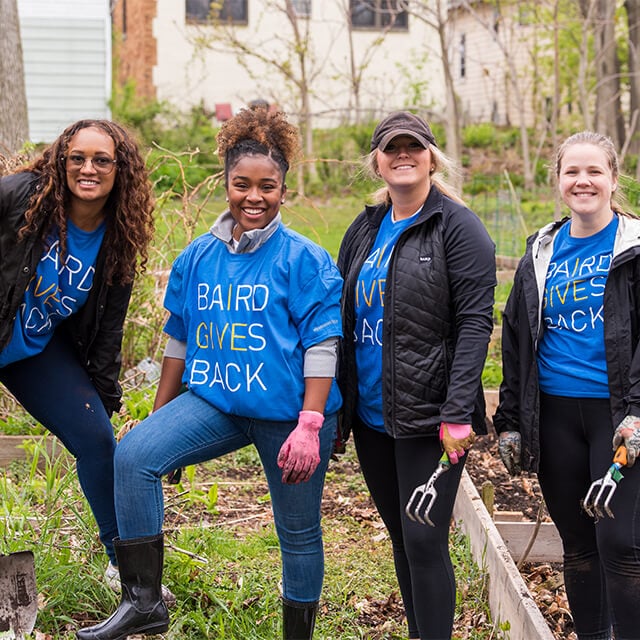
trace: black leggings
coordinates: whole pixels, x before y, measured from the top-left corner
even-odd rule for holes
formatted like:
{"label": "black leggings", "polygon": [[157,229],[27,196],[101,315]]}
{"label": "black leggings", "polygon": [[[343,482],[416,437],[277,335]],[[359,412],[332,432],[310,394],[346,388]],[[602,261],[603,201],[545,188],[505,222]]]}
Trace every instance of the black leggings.
{"label": "black leggings", "polygon": [[596,522],[583,511],[581,503],[592,481],[603,476],[612,463],[612,428],[608,399],[566,398],[542,394],[540,420],[540,457],[539,480],[549,512],[557,527],[563,543],[565,586],[579,640],[608,640],[612,626],[618,640],[640,640],[640,460],[631,468],[622,469],[623,476],[609,504],[616,518],[604,517]]}
{"label": "black leggings", "polygon": [[434,527],[413,522],[405,514],[405,505],[417,485],[424,483],[435,469],[442,453],[438,437],[422,437],[397,440],[358,423],[354,428],[354,441],[365,480],[378,511],[388,530],[391,539],[396,573],[405,608],[410,637],[425,640],[450,640],[452,631],[456,596],[456,585],[448,547],[449,525],[465,458],[440,477],[435,484],[438,494],[430,515]]}

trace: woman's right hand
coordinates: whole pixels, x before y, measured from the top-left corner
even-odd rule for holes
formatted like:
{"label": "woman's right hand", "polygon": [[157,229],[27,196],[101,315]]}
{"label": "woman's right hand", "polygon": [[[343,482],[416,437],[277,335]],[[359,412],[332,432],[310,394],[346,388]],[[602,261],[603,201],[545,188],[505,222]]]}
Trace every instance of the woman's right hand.
{"label": "woman's right hand", "polygon": [[521,463],[521,436],[520,432],[514,431],[505,431],[499,434],[499,439],[498,448],[500,457],[508,472],[512,477],[520,474],[522,470]]}

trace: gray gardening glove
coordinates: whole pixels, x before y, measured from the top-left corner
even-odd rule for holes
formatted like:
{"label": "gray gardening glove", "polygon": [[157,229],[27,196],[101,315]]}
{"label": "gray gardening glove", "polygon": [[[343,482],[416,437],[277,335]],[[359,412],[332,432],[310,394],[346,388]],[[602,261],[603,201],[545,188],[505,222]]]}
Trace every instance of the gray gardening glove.
{"label": "gray gardening glove", "polygon": [[623,443],[627,450],[627,466],[632,467],[637,459],[640,455],[640,417],[629,415],[623,419],[615,430],[612,443],[614,451]]}
{"label": "gray gardening glove", "polygon": [[520,474],[522,470],[521,463],[521,436],[520,432],[514,431],[506,431],[499,434],[499,439],[498,448],[500,457],[508,472],[512,477]]}

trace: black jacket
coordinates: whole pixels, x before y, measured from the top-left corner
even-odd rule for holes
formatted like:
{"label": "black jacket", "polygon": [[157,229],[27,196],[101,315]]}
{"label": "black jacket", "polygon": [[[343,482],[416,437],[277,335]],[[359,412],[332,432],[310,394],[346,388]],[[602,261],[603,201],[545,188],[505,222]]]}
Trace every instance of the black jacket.
{"label": "black jacket", "polygon": [[[549,224],[528,239],[526,251],[517,268],[512,289],[505,307],[502,326],[503,381],[500,388],[500,401],[493,420],[497,432],[520,431],[522,438],[522,469],[538,472],[540,450],[539,435],[539,398],[537,350],[542,331],[541,306],[547,269],[553,252],[553,241],[560,227],[568,222],[567,218],[561,221]],[[612,430],[627,414],[640,415],[640,219],[620,216],[614,248],[614,256],[604,291],[604,336],[612,422],[605,427]]]}
{"label": "black jacket", "polygon": [[[131,293],[131,285],[115,284],[107,287],[104,276],[105,255],[104,242],[97,258],[93,284],[86,302],[80,310],[62,323],[58,329],[67,331],[73,342],[80,360],[96,388],[108,413],[119,409],[122,392],[118,380],[121,364],[121,348],[124,323]],[[44,250],[37,234],[18,242],[17,235],[24,222],[24,215],[33,194],[38,185],[38,176],[32,173],[18,173],[0,178],[0,295],[0,350],[10,341],[16,313],[23,300],[24,293]]]}
{"label": "black jacket", "polygon": [[[470,210],[443,195],[436,187],[432,187],[418,217],[400,236],[391,257],[385,286],[383,320],[383,413],[387,432],[397,438],[437,434],[440,422],[471,423],[476,433],[486,433],[484,400],[481,383],[481,377],[493,324],[493,306],[496,281],[494,245],[481,222]],[[388,205],[365,207],[347,230],[340,249],[338,265],[345,280],[342,301],[344,339],[340,348],[338,379],[344,397],[342,436],[346,440],[356,416],[358,385],[353,336],[355,323],[354,292],[360,270],[372,247]]]}

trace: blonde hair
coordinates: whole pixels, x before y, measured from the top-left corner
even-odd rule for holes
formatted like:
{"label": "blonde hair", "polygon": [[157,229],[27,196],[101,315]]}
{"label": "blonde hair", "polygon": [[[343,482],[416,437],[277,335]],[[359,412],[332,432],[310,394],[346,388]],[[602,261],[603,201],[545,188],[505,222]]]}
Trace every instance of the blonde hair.
{"label": "blonde hair", "polygon": [[[596,132],[585,130],[571,135],[560,144],[556,152],[554,168],[556,179],[559,177],[564,156],[568,148],[577,144],[589,144],[598,147],[603,150],[606,156],[610,170],[614,179],[618,180],[620,175],[618,155],[613,142],[610,137]],[[617,214],[632,217],[637,217],[629,211],[629,205],[627,200],[623,193],[617,188],[612,194],[610,205],[612,210]]]}
{"label": "blonde hair", "polygon": [[[442,152],[439,148],[432,144],[428,148],[432,157],[432,166],[431,183],[442,193],[453,200],[465,206],[465,203],[458,191],[447,179],[448,176],[459,176],[459,171],[451,159]],[[365,167],[370,176],[376,179],[380,178],[378,168],[377,153],[378,149],[373,149],[365,158]],[[377,204],[386,203],[391,204],[392,200],[387,186],[385,185],[372,194],[373,202]]]}

